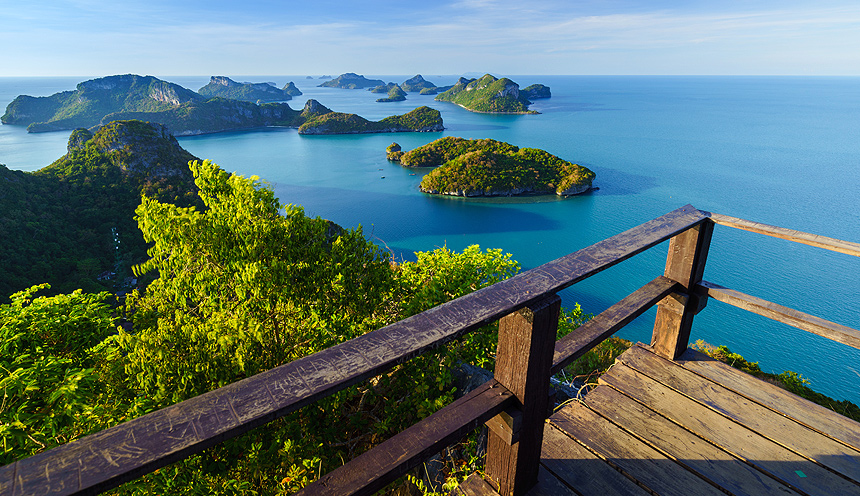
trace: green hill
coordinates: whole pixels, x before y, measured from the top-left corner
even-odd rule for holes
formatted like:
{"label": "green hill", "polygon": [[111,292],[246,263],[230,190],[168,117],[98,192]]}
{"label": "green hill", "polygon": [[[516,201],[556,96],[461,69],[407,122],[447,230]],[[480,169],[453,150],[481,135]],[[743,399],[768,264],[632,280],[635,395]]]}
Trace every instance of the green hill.
{"label": "green hill", "polygon": [[0,273],[0,294],[4,297],[35,284],[49,282],[55,294],[81,288],[87,291],[121,291],[131,276],[129,265],[144,260],[146,247],[134,217],[135,208],[140,204],[141,194],[186,206],[196,204],[196,189],[187,163],[197,158],[180,147],[164,126],[137,121],[111,122],[94,134],[84,129],[75,130],[69,138],[68,153],[47,167],[32,173],[14,171],[0,165],[0,183],[5,184],[0,200],[0,259],[4,260],[4,269]]}
{"label": "green hill", "polygon": [[432,194],[473,197],[478,196],[507,196],[537,194],[575,195],[590,190],[595,175],[591,170],[561,159],[545,151],[532,148],[520,148],[507,143],[490,139],[469,140],[456,137],[445,137],[403,154],[396,142],[388,147],[388,159],[410,167],[438,167],[423,178],[420,187],[421,191]]}
{"label": "green hill", "polygon": [[440,111],[423,106],[402,115],[389,116],[379,121],[370,121],[358,115],[334,112],[326,113],[309,119],[299,127],[299,134],[321,135],[326,134],[352,134],[402,132],[436,132],[444,130]]}
{"label": "green hill", "polygon": [[506,78],[497,79],[489,73],[478,79],[467,80],[462,78],[451,88],[435,97],[436,101],[445,101],[457,104],[471,111],[491,113],[537,113],[527,109],[531,102],[519,90],[518,84]]}
{"label": "green hill", "polygon": [[381,80],[373,80],[365,78],[364,76],[353,73],[344,73],[336,78],[318,85],[320,87],[330,87],[346,89],[358,89],[385,85],[385,82]]}
{"label": "green hill", "polygon": [[209,98],[218,97],[237,100],[255,102],[285,101],[290,100],[292,96],[284,90],[278,88],[268,83],[239,83],[225,76],[212,76],[209,83],[198,90],[199,95]]}

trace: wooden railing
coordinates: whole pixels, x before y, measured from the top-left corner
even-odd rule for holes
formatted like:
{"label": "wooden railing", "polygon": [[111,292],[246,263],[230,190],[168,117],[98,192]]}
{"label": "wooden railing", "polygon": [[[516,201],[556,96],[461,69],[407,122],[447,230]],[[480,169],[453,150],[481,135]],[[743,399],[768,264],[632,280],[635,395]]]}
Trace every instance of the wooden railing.
{"label": "wooden railing", "polygon": [[[620,234],[509,279],[336,346],[34,456],[0,467],[0,495],[97,494],[201,451],[221,441],[239,435],[343,389],[380,374],[418,354],[440,346],[486,324],[499,321],[499,341],[494,379],[306,487],[301,494],[372,494],[485,422],[489,429],[485,475],[502,495],[522,495],[536,482],[544,422],[548,413],[549,377],[653,306],[659,306],[651,345],[663,355],[673,359],[687,348],[692,320],[710,298],[737,305],[860,349],[860,332],[775,305],[701,280],[715,222],[860,256],[860,245],[752,223],[697,210],[688,205]],[[560,302],[557,292],[671,238],[666,272],[603,312],[561,340],[555,341]]]}

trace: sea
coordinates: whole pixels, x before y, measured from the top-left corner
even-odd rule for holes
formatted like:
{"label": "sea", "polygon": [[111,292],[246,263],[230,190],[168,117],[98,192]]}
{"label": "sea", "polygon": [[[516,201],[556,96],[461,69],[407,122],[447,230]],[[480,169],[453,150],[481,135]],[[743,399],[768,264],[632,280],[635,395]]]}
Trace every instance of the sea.
{"label": "sea", "polygon": [[[442,132],[300,137],[295,129],[269,128],[178,138],[181,145],[197,156],[214,161],[227,171],[259,178],[273,188],[280,201],[303,206],[307,215],[324,217],[346,227],[362,226],[365,235],[400,260],[414,259],[414,252],[444,247],[458,251],[475,243],[484,249],[501,248],[527,270],[590,245],[687,204],[703,210],[860,243],[860,77],[635,76],[560,76],[506,75],[523,87],[537,82],[550,86],[553,97],[534,101],[535,115],[483,115],[412,92],[404,102],[377,103],[378,93],[319,87],[319,76],[230,76],[237,81],[271,82],[280,87],[292,80],[304,94],[288,103],[299,110],[310,97],[336,111],[354,113],[375,120],[426,105],[440,110],[446,130]],[[704,279],[860,330],[860,258],[725,227],[716,226]],[[408,170],[386,160],[385,148],[394,141],[407,151],[443,136],[498,139],[522,147],[536,147],[594,170],[597,190],[575,197],[538,196],[517,198],[473,199],[431,196],[419,192],[418,185],[425,170]],[[726,346],[770,372],[796,371],[823,394],[860,403],[860,351],[713,300],[695,319],[691,339]],[[595,315],[664,271],[667,242],[563,291],[563,304]],[[0,162],[12,169],[35,171],[65,154],[69,131],[29,135],[23,127],[4,125],[0,127]],[[4,106],[20,94],[43,96],[70,89],[93,76],[38,78],[0,78],[0,102]],[[619,332],[620,337],[648,343],[655,314],[653,309]],[[206,85],[210,76],[156,76],[194,90]],[[459,75],[422,75],[439,86],[453,83]],[[413,75],[366,75],[399,83]]]}

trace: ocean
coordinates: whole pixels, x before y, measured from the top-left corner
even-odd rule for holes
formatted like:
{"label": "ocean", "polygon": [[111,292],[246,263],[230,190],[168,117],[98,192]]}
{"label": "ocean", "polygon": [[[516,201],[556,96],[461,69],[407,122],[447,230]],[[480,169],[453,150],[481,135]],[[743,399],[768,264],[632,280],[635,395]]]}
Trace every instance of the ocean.
{"label": "ocean", "polygon": [[[355,113],[374,120],[425,105],[441,110],[445,132],[338,136],[301,136],[293,129],[271,128],[179,138],[180,143],[192,153],[245,176],[256,175],[272,186],[282,202],[303,205],[307,214],[330,219],[346,227],[362,226],[366,236],[401,259],[411,259],[414,252],[444,246],[457,250],[476,243],[483,248],[501,248],[528,269],[609,237],[688,203],[700,209],[860,243],[860,77],[555,76],[506,75],[524,87],[537,82],[551,86],[553,96],[532,105],[539,115],[492,115],[471,113],[457,106],[413,93],[404,102],[376,103],[377,93],[317,87],[321,80],[297,76],[235,76],[235,81],[272,81],[280,87],[292,80],[304,94],[289,102],[296,109],[311,97],[336,111]],[[416,189],[424,170],[408,170],[385,160],[385,147],[397,141],[406,151],[443,136],[498,139],[523,147],[537,147],[595,170],[597,191],[565,199],[547,196],[510,199],[469,199],[427,196]],[[854,328],[860,328],[860,259],[717,225],[704,279]],[[726,346],[774,373],[792,369],[811,381],[811,387],[836,398],[860,403],[860,351],[713,301],[694,321],[692,339]],[[562,292],[564,305],[580,304],[585,312],[596,314],[664,271],[666,243]],[[21,127],[0,125],[0,162],[13,169],[36,170],[65,154],[69,132],[29,134]],[[39,96],[70,89],[89,77],[63,78],[0,78],[0,101],[4,106],[20,93]],[[618,334],[634,341],[649,342],[654,316],[653,309]],[[208,82],[208,76],[157,77],[197,90]],[[423,74],[437,85],[452,84],[458,76]],[[366,77],[401,82],[412,75]]]}

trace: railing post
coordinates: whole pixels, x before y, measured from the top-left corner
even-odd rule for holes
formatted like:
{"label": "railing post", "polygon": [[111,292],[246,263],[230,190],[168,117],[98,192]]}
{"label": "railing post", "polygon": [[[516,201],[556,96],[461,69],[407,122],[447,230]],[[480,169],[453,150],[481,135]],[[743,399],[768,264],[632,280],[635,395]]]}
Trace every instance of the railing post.
{"label": "railing post", "polygon": [[489,480],[502,496],[519,496],[524,494],[536,484],[541,450],[544,422],[547,417],[549,381],[556,336],[561,299],[553,293],[521,310],[503,317],[499,322],[499,336],[495,370],[495,379],[512,392],[517,398],[521,410],[510,415],[504,415],[494,425],[516,425],[519,430],[511,435],[500,434],[498,426],[491,428],[489,432],[485,472]]}
{"label": "railing post", "polygon": [[685,293],[673,293],[659,302],[652,338],[652,346],[658,354],[673,360],[679,356],[687,349],[693,318],[706,305],[707,297],[694,294],[693,287],[702,280],[713,230],[714,223],[708,219],[672,238],[670,243],[665,272],[665,276],[678,282],[685,287]]}

